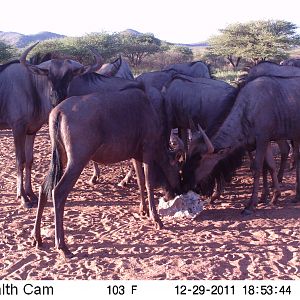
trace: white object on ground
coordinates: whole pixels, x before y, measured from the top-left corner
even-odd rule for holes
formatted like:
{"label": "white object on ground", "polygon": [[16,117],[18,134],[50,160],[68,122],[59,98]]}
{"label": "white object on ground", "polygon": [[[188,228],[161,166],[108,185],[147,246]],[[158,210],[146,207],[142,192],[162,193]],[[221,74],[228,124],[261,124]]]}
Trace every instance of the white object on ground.
{"label": "white object on ground", "polygon": [[194,218],[203,210],[203,206],[205,202],[201,200],[199,195],[193,191],[189,191],[188,193],[177,196],[173,200],[166,201],[163,197],[159,198],[158,212],[161,216],[178,217],[183,217]]}

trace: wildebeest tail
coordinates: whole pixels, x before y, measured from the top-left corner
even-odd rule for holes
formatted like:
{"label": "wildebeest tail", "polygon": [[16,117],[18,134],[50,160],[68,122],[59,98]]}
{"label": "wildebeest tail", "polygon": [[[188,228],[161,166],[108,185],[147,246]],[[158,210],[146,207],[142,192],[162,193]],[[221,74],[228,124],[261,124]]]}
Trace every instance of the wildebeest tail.
{"label": "wildebeest tail", "polygon": [[54,138],[52,140],[52,152],[50,165],[48,173],[42,185],[42,193],[46,194],[47,197],[50,198],[53,189],[57,184],[61,178],[63,174],[63,166],[61,158],[61,155],[59,151],[60,143],[60,137],[59,133],[60,123],[60,114],[58,113],[54,122],[53,129]]}

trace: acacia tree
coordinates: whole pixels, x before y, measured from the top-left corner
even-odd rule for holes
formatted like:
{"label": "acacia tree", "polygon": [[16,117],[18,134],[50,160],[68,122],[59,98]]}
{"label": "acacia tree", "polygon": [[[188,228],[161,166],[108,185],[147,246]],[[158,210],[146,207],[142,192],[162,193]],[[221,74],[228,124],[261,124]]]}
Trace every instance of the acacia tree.
{"label": "acacia tree", "polygon": [[281,20],[270,20],[266,21],[253,21],[246,23],[237,23],[229,25],[224,29],[220,30],[221,34],[217,36],[213,36],[209,41],[209,53],[225,57],[234,68],[238,66],[241,59],[245,59],[255,64],[259,61],[269,59],[282,59],[286,57],[289,50],[296,45],[299,45],[300,37],[296,33],[297,26],[293,23]]}
{"label": "acacia tree", "polygon": [[0,62],[4,62],[14,57],[17,53],[17,49],[14,47],[8,44],[3,41],[0,40]]}
{"label": "acacia tree", "polygon": [[70,58],[77,60],[85,64],[91,62],[92,58],[91,52],[91,48],[96,49],[102,56],[106,61],[117,55],[121,51],[119,38],[117,34],[109,34],[104,32],[102,33],[94,33],[88,34],[82,37],[68,37],[57,39],[51,39],[43,41],[36,46],[31,53],[34,55],[38,53],[43,54],[41,55],[51,52],[53,56],[63,57]]}
{"label": "acacia tree", "polygon": [[140,34],[136,35],[132,34],[120,35],[121,39],[122,47],[122,54],[127,57],[131,65],[135,67],[139,65],[145,57],[150,55],[161,51],[161,41],[153,36],[150,32],[145,34]]}

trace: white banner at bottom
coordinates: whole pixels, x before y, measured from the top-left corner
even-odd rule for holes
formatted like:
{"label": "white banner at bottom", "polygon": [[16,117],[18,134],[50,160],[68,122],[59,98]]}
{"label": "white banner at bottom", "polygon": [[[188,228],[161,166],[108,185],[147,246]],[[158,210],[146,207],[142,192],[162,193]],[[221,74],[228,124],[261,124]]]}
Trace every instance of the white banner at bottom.
{"label": "white banner at bottom", "polygon": [[90,280],[83,281],[79,280],[53,281],[49,280],[31,281],[10,281],[2,280],[0,284],[0,299],[28,299],[32,298],[37,299],[104,299],[141,299],[141,297],[162,299],[164,297],[169,297],[173,299],[230,299],[244,298],[263,299],[299,299],[300,295],[300,280],[247,280],[233,281],[219,280],[221,281],[209,280],[190,281],[170,280],[159,281],[149,280],[130,280],[126,281]]}

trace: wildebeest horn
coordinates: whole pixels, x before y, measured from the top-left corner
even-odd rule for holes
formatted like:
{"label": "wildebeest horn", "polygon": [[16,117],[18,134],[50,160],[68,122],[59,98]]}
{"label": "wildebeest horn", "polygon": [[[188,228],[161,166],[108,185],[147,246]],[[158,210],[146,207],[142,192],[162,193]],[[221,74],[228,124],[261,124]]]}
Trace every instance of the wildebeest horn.
{"label": "wildebeest horn", "polygon": [[92,53],[93,53],[95,61],[93,65],[89,66],[91,67],[87,69],[85,73],[90,72],[96,71],[96,70],[100,69],[103,64],[103,60],[104,61],[101,55],[100,54],[95,48],[91,47],[89,48]]}
{"label": "wildebeest horn", "polygon": [[199,131],[202,135],[205,143],[207,147],[207,153],[210,154],[214,152],[214,147],[211,142],[210,140],[204,131],[198,123],[198,129]]}
{"label": "wildebeest horn", "polygon": [[122,59],[120,54],[119,57],[113,62],[113,66],[112,75],[113,76],[117,73],[122,63]]}
{"label": "wildebeest horn", "polygon": [[20,63],[25,64],[29,64],[26,62],[26,58],[28,54],[39,42],[38,42],[34,44],[28,48],[24,51],[20,58]]}

